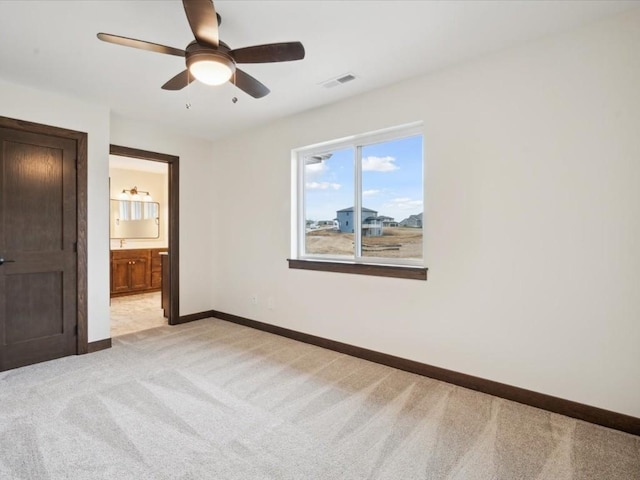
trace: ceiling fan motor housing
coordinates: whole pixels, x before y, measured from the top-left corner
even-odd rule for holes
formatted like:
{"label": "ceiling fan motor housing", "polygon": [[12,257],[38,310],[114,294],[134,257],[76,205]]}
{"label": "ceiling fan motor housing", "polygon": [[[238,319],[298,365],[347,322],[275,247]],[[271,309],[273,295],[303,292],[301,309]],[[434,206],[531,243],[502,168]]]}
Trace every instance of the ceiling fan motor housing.
{"label": "ceiling fan motor housing", "polygon": [[191,42],[186,49],[186,65],[190,72],[198,79],[197,69],[199,64],[207,64],[226,71],[228,68],[229,74],[224,81],[213,80],[210,82],[200,79],[200,80],[210,84],[217,84],[224,83],[235,72],[236,66],[234,59],[227,53],[229,49],[227,45],[221,42],[218,48],[202,45],[197,42]]}

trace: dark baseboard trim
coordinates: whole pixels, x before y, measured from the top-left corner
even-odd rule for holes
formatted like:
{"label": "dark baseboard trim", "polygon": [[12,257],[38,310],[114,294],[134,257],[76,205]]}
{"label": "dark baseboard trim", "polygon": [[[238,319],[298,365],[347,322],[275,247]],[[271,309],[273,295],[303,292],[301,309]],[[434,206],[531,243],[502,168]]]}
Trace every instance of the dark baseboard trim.
{"label": "dark baseboard trim", "polygon": [[640,436],[640,418],[630,416],[521,388],[466,374],[394,356],[320,337],[214,310],[202,313],[197,319],[212,317],[271,333],[384,365],[449,383],[527,405],[635,435]]}
{"label": "dark baseboard trim", "polygon": [[109,338],[104,339],[88,343],[87,348],[87,353],[94,353],[103,350],[108,349],[112,347],[112,340],[113,339]]}
{"label": "dark baseboard trim", "polygon": [[179,317],[177,322],[173,324],[181,324],[190,322],[207,318],[215,317],[215,310],[210,310],[208,311],[198,312],[193,314],[185,315]]}

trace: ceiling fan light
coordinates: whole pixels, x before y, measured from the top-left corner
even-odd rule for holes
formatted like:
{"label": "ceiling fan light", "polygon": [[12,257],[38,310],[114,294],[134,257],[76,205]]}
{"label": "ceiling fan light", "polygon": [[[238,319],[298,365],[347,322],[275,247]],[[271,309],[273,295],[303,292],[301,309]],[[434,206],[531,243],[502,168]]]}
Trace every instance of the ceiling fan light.
{"label": "ceiling fan light", "polygon": [[233,72],[231,70],[227,65],[215,61],[203,60],[205,61],[200,61],[193,64],[190,69],[191,74],[199,81],[208,85],[220,85],[226,82],[230,79]]}
{"label": "ceiling fan light", "polygon": [[212,53],[197,53],[188,58],[188,68],[191,74],[199,81],[208,85],[220,85],[230,80],[235,70],[235,65],[233,61],[225,55],[218,52]]}

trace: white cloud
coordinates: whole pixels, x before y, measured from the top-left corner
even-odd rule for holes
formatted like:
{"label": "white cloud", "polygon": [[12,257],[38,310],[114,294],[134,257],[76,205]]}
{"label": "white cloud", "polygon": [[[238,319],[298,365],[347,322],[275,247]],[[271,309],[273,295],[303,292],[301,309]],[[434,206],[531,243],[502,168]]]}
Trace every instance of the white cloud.
{"label": "white cloud", "polygon": [[396,159],[390,156],[380,157],[373,156],[369,156],[362,159],[362,171],[368,171],[387,172],[394,171],[400,168],[395,164]]}
{"label": "white cloud", "polygon": [[327,189],[339,190],[341,187],[341,185],[337,183],[325,182],[307,182],[304,187],[309,190],[329,190]]}
{"label": "white cloud", "polygon": [[390,200],[392,201],[384,207],[397,209],[402,210],[411,210],[422,209],[423,205],[423,200],[413,200],[408,197],[401,197]]}
{"label": "white cloud", "polygon": [[321,162],[317,163],[305,165],[305,173],[308,177],[311,176],[316,176],[320,175],[324,173],[328,170],[328,168],[325,162]]}
{"label": "white cloud", "polygon": [[378,194],[382,191],[374,189],[369,189],[371,190],[364,190],[362,193],[363,197],[369,196],[373,196]]}

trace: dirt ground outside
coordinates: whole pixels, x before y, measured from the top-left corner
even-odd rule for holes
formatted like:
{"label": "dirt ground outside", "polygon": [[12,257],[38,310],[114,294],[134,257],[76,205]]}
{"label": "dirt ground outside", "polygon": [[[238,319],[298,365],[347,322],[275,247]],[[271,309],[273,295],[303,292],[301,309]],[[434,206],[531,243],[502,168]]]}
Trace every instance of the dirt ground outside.
{"label": "dirt ground outside", "polygon": [[[418,259],[422,258],[422,229],[405,227],[384,227],[382,236],[372,237],[363,237],[363,256],[387,258],[407,258]],[[325,230],[313,230],[306,233],[306,254],[354,255],[354,235],[333,230]]]}

